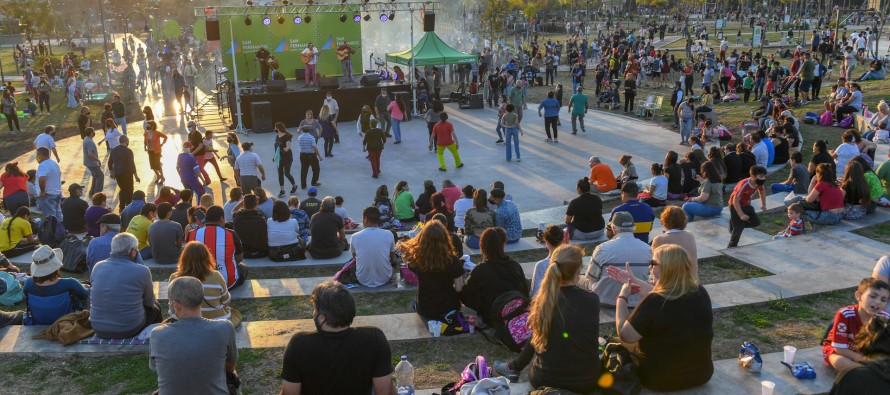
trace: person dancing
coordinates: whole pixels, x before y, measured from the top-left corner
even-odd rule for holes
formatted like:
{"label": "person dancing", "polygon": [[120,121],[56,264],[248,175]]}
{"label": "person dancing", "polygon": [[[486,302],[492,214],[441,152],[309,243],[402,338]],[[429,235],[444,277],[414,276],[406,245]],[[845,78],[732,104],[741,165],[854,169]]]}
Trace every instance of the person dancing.
{"label": "person dancing", "polygon": [[293,135],[286,131],[284,123],[279,122],[275,123],[276,135],[274,146],[274,160],[277,162],[278,176],[280,191],[277,198],[282,198],[285,196],[284,183],[285,176],[292,185],[290,193],[295,194],[297,190],[296,184],[291,172],[291,168],[293,161],[292,143]]}
{"label": "person dancing", "polygon": [[462,162],[458,151],[459,143],[452,124],[448,122],[448,114],[444,112],[440,114],[440,120],[433,128],[433,132],[429,140],[429,150],[432,151],[435,144],[439,163],[440,165],[439,170],[443,172],[447,170],[445,166],[444,155],[444,150],[448,149],[451,153],[455,161],[456,168],[460,168],[464,166]]}

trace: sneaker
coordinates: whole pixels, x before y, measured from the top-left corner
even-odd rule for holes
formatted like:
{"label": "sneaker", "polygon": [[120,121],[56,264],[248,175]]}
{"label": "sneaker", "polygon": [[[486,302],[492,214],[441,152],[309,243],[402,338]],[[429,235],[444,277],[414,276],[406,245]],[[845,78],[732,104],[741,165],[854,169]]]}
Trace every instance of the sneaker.
{"label": "sneaker", "polygon": [[499,139],[494,143],[499,144],[505,143],[504,142],[504,140],[503,139]]}
{"label": "sneaker", "polygon": [[298,189],[296,185],[294,185],[290,191],[290,194],[296,194],[296,193]]}
{"label": "sneaker", "polygon": [[281,190],[278,195],[279,200],[280,199],[284,198],[285,194],[285,191],[283,190]]}
{"label": "sneaker", "polygon": [[395,141],[394,144],[399,144],[402,142],[400,141]]}
{"label": "sneaker", "polygon": [[521,162],[521,158],[517,158],[516,161],[517,162]]}
{"label": "sneaker", "polygon": [[586,130],[582,128],[581,131],[582,129],[582,133],[586,133]]}
{"label": "sneaker", "polygon": [[458,165],[457,164],[456,168],[460,168],[464,167],[464,164],[462,163]]}
{"label": "sneaker", "polygon": [[318,182],[315,182],[310,185],[315,186],[317,187],[322,185],[322,184]]}
{"label": "sneaker", "polygon": [[503,361],[496,360],[493,367],[493,370],[500,375],[508,379],[512,383],[517,383],[519,378],[519,372],[510,369],[508,363]]}
{"label": "sneaker", "polygon": [[559,141],[554,139],[553,142],[555,143],[559,143],[557,142]]}
{"label": "sneaker", "polygon": [[577,131],[574,131],[570,134],[574,135],[577,135]]}
{"label": "sneaker", "polygon": [[438,170],[443,172],[447,171],[446,168],[440,167]]}
{"label": "sneaker", "polygon": [[554,141],[550,138],[547,138],[546,140],[547,142],[551,142]]}

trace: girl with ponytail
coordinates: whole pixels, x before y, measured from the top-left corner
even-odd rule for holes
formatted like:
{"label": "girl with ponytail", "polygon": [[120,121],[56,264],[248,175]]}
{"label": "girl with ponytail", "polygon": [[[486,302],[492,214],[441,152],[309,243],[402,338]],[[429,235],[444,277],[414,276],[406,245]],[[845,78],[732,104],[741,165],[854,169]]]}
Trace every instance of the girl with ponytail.
{"label": "girl with ponytail", "polygon": [[532,301],[528,323],[532,331],[532,337],[517,358],[510,362],[496,361],[493,369],[513,382],[518,380],[519,372],[530,364],[529,380],[534,389],[547,386],[579,393],[591,393],[596,391],[600,372],[598,344],[599,330],[599,299],[597,295],[577,286],[579,276],[585,251],[580,247],[573,245],[561,245],[552,252],[550,264],[547,269],[539,292]]}

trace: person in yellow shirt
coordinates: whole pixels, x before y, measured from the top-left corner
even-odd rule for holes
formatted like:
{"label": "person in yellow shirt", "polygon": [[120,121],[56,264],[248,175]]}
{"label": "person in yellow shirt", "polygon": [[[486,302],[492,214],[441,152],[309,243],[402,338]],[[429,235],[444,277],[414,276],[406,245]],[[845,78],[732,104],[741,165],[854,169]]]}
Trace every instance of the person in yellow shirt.
{"label": "person in yellow shirt", "polygon": [[606,164],[601,162],[597,156],[591,156],[589,159],[590,173],[589,178],[591,185],[591,192],[598,193],[607,193],[616,190],[617,186],[616,178],[610,167]]}
{"label": "person in yellow shirt", "polygon": [[151,249],[149,245],[149,239],[148,232],[150,226],[155,219],[157,214],[157,205],[150,203],[146,203],[143,207],[140,214],[132,219],[127,227],[126,232],[135,236],[139,242],[137,247],[143,260],[151,259],[152,257]]}
{"label": "person in yellow shirt", "polygon": [[0,255],[4,255],[8,258],[12,258],[34,250],[39,246],[39,241],[37,235],[33,232],[30,221],[31,217],[31,213],[29,207],[19,207],[16,211],[13,217],[5,219],[0,226]]}

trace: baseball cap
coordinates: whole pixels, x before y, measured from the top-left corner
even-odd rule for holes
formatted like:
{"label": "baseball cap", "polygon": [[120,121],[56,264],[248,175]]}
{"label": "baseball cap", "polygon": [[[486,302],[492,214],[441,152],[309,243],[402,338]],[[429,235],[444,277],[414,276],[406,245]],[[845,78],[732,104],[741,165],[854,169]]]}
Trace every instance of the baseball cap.
{"label": "baseball cap", "polygon": [[619,211],[614,214],[610,223],[611,227],[622,228],[634,228],[635,227],[633,216],[629,212],[623,211]]}
{"label": "baseball cap", "polygon": [[76,183],[72,183],[74,184],[69,185],[68,189],[69,193],[73,192],[79,189],[83,189],[84,187]]}
{"label": "baseball cap", "polygon": [[317,188],[313,186],[312,186],[308,188],[307,192],[309,196],[316,196],[318,192]]}
{"label": "baseball cap", "polygon": [[121,224],[121,219],[119,215],[117,214],[112,213],[108,213],[101,216],[98,222],[98,224]]}

